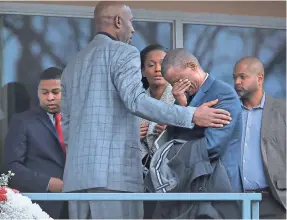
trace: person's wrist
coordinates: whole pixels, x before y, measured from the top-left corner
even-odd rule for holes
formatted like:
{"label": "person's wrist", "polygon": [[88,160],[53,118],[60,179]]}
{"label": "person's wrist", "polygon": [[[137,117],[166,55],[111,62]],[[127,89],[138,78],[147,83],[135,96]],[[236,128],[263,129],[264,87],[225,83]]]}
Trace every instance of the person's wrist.
{"label": "person's wrist", "polygon": [[187,102],[185,98],[184,100],[185,97],[178,97],[180,98],[175,98],[178,104],[181,105],[186,106]]}
{"label": "person's wrist", "polygon": [[197,109],[196,107],[192,118],[192,123],[196,124],[197,116]]}

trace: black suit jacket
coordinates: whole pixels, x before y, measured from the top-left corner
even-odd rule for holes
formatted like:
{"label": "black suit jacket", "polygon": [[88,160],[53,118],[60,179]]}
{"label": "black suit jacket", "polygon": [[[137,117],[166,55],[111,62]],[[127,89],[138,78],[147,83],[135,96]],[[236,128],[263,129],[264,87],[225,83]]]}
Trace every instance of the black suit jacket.
{"label": "black suit jacket", "polygon": [[[65,162],[65,156],[60,144],[56,130],[47,113],[40,107],[35,107],[33,109],[14,115],[9,124],[9,129],[5,140],[4,151],[4,166],[9,170],[15,173],[15,175],[11,180],[10,186],[22,192],[46,193],[50,178],[54,177],[62,179]],[[36,201],[41,207],[45,211],[53,218],[60,218],[62,209],[64,203],[61,201],[57,202],[53,201]]]}

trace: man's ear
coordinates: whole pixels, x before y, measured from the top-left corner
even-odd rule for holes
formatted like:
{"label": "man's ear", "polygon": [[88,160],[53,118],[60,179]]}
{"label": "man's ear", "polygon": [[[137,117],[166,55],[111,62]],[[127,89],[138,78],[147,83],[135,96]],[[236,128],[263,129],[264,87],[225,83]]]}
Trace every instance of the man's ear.
{"label": "man's ear", "polygon": [[197,64],[193,63],[195,62],[189,61],[190,62],[186,63],[185,67],[187,68],[191,68],[194,72],[197,68]]}
{"label": "man's ear", "polygon": [[264,79],[264,74],[262,73],[258,73],[258,83],[261,85],[263,85]]}
{"label": "man's ear", "polygon": [[121,27],[122,23],[122,19],[118,14],[115,18],[115,27],[119,29]]}

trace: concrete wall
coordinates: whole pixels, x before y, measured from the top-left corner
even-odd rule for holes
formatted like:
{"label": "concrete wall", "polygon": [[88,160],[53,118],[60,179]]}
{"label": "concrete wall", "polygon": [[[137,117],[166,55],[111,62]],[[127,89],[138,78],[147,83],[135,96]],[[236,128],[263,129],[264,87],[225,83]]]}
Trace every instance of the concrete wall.
{"label": "concrete wall", "polygon": [[[154,10],[163,10],[170,11],[168,10],[196,13],[210,13],[229,14],[238,15],[261,16],[286,17],[286,1],[248,1],[223,1],[219,2],[215,1],[164,1],[153,1],[155,2],[147,1],[124,1],[132,8]],[[44,1],[28,2],[28,0],[26,3],[56,4],[65,5],[93,6],[95,6],[98,1],[88,2],[90,1]]]}

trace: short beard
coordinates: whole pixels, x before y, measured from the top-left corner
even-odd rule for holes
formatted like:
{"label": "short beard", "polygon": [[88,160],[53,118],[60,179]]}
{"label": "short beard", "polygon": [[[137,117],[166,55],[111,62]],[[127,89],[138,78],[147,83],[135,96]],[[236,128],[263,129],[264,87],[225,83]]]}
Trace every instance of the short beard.
{"label": "short beard", "polygon": [[241,99],[246,100],[250,100],[258,89],[257,87],[255,87],[248,89],[244,89],[240,91],[237,91],[237,93],[240,97]]}

